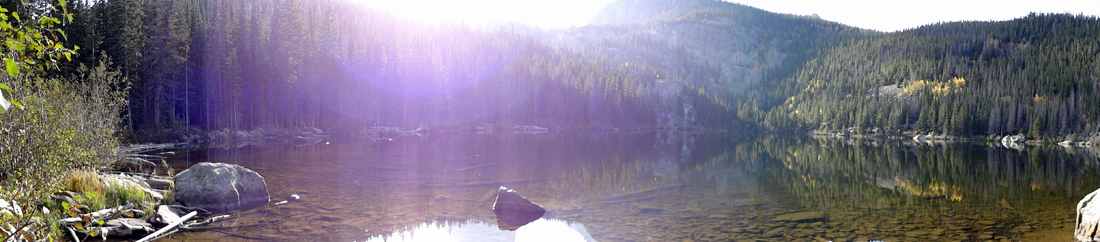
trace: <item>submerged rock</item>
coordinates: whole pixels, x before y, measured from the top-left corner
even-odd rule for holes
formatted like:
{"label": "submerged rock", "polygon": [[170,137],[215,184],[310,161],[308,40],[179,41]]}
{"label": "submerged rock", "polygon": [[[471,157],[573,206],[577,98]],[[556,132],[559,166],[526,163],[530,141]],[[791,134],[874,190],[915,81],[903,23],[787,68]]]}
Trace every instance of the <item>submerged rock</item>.
{"label": "submerged rock", "polygon": [[1077,213],[1075,226],[1074,237],[1079,241],[1093,242],[1100,241],[1100,199],[1098,199],[1098,194],[1100,194],[1100,189],[1099,189],[1087,195],[1079,202],[1076,209]]}
{"label": "submerged rock", "polygon": [[496,200],[493,206],[494,212],[497,218],[498,227],[502,230],[515,230],[543,216],[546,211],[543,207],[528,200],[520,195],[516,192],[505,187],[501,186],[498,191]]}
{"label": "submerged rock", "polygon": [[234,164],[215,163],[201,162],[175,176],[174,196],[176,201],[187,206],[197,207],[213,211],[228,211],[266,204],[270,199],[263,177],[251,170]]}
{"label": "submerged rock", "polygon": [[158,205],[154,216],[149,221],[159,226],[162,226],[170,224],[180,219],[180,211],[172,208],[166,205]]}
{"label": "submerged rock", "polygon": [[801,222],[818,221],[824,219],[824,212],[799,212],[797,213],[791,213],[787,214],[779,215],[772,219],[772,221],[780,221]]}

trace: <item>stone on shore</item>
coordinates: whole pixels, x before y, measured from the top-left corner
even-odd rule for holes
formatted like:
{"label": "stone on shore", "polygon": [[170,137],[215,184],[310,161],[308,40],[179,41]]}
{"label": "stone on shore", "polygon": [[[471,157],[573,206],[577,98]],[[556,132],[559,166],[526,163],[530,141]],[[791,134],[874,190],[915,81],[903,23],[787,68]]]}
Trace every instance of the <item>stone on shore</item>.
{"label": "stone on shore", "polygon": [[1077,207],[1077,212],[1074,236],[1078,241],[1093,242],[1100,242],[1100,197],[1097,196],[1100,194],[1100,189],[1086,195],[1078,204]]}
{"label": "stone on shore", "polygon": [[186,206],[197,207],[213,211],[227,211],[263,205],[269,202],[270,198],[263,177],[251,170],[234,164],[215,163],[201,162],[175,176],[174,196],[176,201]]}
{"label": "stone on shore", "polygon": [[1000,141],[1003,143],[1023,143],[1027,141],[1026,137],[1022,134],[1018,134],[1016,135],[1006,136]]}

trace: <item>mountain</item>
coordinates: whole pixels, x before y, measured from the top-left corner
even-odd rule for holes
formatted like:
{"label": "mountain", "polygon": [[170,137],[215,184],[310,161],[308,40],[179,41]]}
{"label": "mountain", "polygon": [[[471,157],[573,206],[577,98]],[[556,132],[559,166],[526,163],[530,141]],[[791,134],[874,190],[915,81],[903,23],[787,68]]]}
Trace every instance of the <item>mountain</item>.
{"label": "mountain", "polygon": [[73,63],[63,64],[59,75],[75,75],[79,65],[91,66],[105,59],[126,76],[130,92],[127,125],[139,141],[172,139],[172,131],[195,127],[206,129],[244,129],[311,126],[350,131],[373,125],[416,127],[423,125],[461,129],[490,126],[534,125],[561,129],[680,128],[764,129],[776,131],[855,128],[862,130],[914,131],[959,134],[1030,134],[1035,137],[1085,133],[1099,129],[1100,26],[1096,17],[1059,14],[1034,14],[1010,21],[943,23],[892,33],[865,30],[809,16],[772,13],[748,6],[715,0],[621,0],[608,5],[584,27],[552,31],[513,25],[471,27],[459,24],[426,25],[347,1],[261,0],[120,0],[99,4],[69,2],[75,19],[64,31],[74,34],[69,42],[81,46]]}
{"label": "mountain", "polygon": [[609,56],[625,62],[642,64],[665,70],[671,75],[662,79],[666,83],[682,83],[687,86],[684,91],[700,94],[702,98],[712,99],[718,106],[699,111],[698,125],[709,126],[725,123],[722,119],[736,116],[738,103],[765,97],[767,86],[790,75],[810,58],[846,39],[878,34],[872,31],[862,30],[813,17],[777,14],[747,6],[725,2],[698,0],[625,0],[611,3],[597,14],[588,26],[567,30],[545,40],[549,43],[585,52]]}
{"label": "mountain", "polygon": [[870,130],[935,132],[955,134],[1005,134],[1028,133],[1034,136],[1063,135],[1097,130],[1100,115],[1098,74],[1100,70],[1100,23],[1095,16],[1079,16],[1064,14],[1032,14],[1012,21],[940,23],[894,33],[884,33],[859,29],[811,17],[772,13],[739,4],[707,0],[622,0],[610,4],[592,19],[590,26],[570,30],[557,38],[559,45],[662,68],[694,89],[736,106],[729,110],[743,121],[771,130],[856,128]]}

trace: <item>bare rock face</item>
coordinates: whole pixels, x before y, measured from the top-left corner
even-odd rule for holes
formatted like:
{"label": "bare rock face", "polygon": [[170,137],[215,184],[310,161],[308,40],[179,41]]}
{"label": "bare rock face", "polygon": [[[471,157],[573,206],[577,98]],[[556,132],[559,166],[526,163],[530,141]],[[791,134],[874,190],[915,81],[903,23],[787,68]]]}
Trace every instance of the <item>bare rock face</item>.
{"label": "bare rock face", "polygon": [[174,193],[176,201],[186,206],[197,207],[213,211],[228,211],[267,204],[270,200],[263,177],[251,170],[234,164],[214,163],[203,162],[195,165],[175,176],[175,184]]}
{"label": "bare rock face", "polygon": [[1075,238],[1079,241],[1092,242],[1100,242],[1100,197],[1098,197],[1098,193],[1100,193],[1100,189],[1099,189],[1085,196],[1077,205],[1077,211],[1076,224],[1074,234]]}
{"label": "bare rock face", "polygon": [[493,206],[494,212],[496,214],[498,227],[502,230],[515,230],[522,226],[540,218],[545,214],[546,210],[541,206],[532,202],[518,194],[518,193],[505,187],[501,186],[498,191],[497,199]]}

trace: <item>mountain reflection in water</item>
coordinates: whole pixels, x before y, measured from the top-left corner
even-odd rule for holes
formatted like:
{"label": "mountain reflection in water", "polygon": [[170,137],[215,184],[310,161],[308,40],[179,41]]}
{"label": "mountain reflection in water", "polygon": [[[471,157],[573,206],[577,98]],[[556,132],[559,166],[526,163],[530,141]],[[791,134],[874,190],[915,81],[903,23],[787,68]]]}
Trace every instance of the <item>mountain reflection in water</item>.
{"label": "mountain reflection in water", "polygon": [[[1070,237],[1076,200],[1100,186],[1100,162],[1093,153],[1056,147],[1031,147],[1020,151],[979,144],[925,144],[902,140],[836,140],[786,136],[745,137],[727,134],[649,133],[563,133],[524,135],[438,135],[382,141],[340,140],[305,147],[256,147],[197,150],[170,158],[177,171],[200,161],[236,163],[256,171],[265,177],[273,202],[267,206],[235,213],[233,220],[173,236],[167,240],[276,241],[409,241],[439,237],[461,241],[517,241],[546,227],[577,232],[586,241],[743,241],[748,240],[783,241],[820,239],[838,241],[920,241],[1049,240]],[[493,222],[492,199],[500,185],[516,190],[547,209],[545,218],[514,231],[500,231]],[[294,193],[303,198],[283,205],[273,205]]]}
{"label": "mountain reflection in water", "polygon": [[554,242],[596,242],[581,223],[571,223],[556,219],[538,219],[514,231],[506,231],[498,229],[496,225],[476,222],[470,222],[454,225],[429,224],[425,223],[403,232],[395,232],[389,235],[380,235],[369,238],[364,242],[493,242],[497,241],[504,242],[537,242],[541,241]]}

